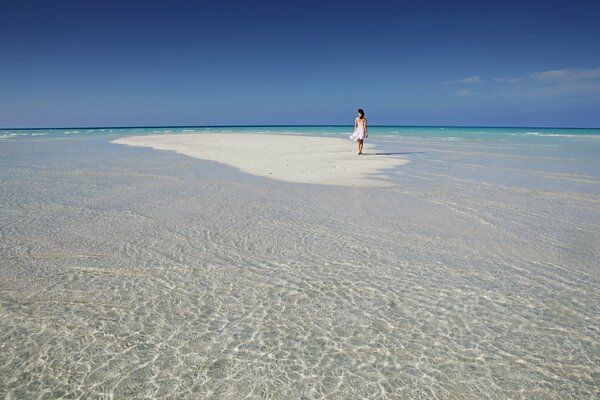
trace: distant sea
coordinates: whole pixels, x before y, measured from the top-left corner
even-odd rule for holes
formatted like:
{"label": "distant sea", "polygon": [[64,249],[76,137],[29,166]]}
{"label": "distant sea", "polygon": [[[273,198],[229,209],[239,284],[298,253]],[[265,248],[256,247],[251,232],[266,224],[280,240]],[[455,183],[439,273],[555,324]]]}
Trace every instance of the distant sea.
{"label": "distant sea", "polygon": [[[78,136],[111,136],[188,133],[197,132],[213,133],[217,132],[230,133],[248,132],[253,133],[286,134],[331,135],[343,135],[351,133],[352,127],[348,125],[276,125],[272,126],[196,126],[174,127],[109,127],[87,128],[47,128],[25,129],[0,129],[0,140],[15,138],[60,138]],[[397,136],[411,138],[430,138],[454,140],[466,139],[512,141],[539,142],[543,140],[557,140],[589,138],[594,139],[600,139],[600,128],[547,128],[517,127],[493,127],[417,126],[378,126],[374,125],[369,127],[369,134],[383,136]]]}

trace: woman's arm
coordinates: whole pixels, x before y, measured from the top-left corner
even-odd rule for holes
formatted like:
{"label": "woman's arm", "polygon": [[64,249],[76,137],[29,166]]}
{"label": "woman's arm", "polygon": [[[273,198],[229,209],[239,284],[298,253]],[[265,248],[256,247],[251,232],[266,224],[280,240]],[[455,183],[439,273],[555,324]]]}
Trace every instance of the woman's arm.
{"label": "woman's arm", "polygon": [[358,118],[356,118],[355,121],[354,130],[356,131],[358,124]]}
{"label": "woman's arm", "polygon": [[368,133],[367,120],[368,119],[364,118],[364,124],[365,134],[365,138],[368,137]]}

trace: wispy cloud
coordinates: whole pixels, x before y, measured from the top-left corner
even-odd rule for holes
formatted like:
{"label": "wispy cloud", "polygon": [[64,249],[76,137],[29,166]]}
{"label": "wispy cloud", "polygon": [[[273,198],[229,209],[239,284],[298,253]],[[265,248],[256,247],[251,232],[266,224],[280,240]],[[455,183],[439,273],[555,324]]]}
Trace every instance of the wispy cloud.
{"label": "wispy cloud", "polygon": [[600,79],[600,68],[593,69],[589,69],[569,68],[571,69],[566,69],[543,71],[530,74],[530,77],[533,79],[549,81],[572,81],[593,80]]}
{"label": "wispy cloud", "polygon": [[471,76],[461,79],[448,81],[445,83],[469,83],[467,84],[479,83],[482,81],[480,77],[481,76]]}
{"label": "wispy cloud", "polygon": [[[521,76],[505,77],[499,77],[488,79],[483,79],[478,75],[446,82],[459,85],[452,93],[457,96],[473,96],[481,98],[498,97],[526,97],[530,98],[537,97],[567,97],[571,98],[595,96],[600,95],[600,68],[566,68],[563,69],[540,71]],[[478,83],[476,92],[471,90],[473,83]]]}
{"label": "wispy cloud", "polygon": [[464,89],[462,90],[461,90],[454,92],[455,95],[462,96],[471,96],[475,94],[475,93],[470,90]]}
{"label": "wispy cloud", "polygon": [[493,80],[494,82],[505,83],[514,83],[519,82],[523,80],[522,78],[494,78]]}

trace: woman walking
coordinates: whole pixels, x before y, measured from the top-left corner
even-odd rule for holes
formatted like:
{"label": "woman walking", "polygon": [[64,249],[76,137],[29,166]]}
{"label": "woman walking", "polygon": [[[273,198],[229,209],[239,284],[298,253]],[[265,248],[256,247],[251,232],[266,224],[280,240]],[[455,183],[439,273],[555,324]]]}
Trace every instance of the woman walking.
{"label": "woman walking", "polygon": [[362,155],[363,142],[368,136],[367,120],[364,115],[364,111],[362,109],[358,109],[358,116],[355,120],[354,131],[350,138],[352,140],[358,143],[358,155]]}

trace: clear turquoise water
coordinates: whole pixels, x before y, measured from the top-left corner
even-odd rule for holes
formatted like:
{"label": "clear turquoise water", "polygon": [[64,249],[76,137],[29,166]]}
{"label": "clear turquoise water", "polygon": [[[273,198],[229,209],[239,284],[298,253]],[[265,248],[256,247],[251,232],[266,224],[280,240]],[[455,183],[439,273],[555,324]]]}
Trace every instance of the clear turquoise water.
{"label": "clear turquoise water", "polygon": [[[113,136],[169,133],[212,132],[240,132],[263,133],[344,135],[351,133],[352,127],[348,125],[326,125],[304,126],[244,126],[186,127],[126,127],[104,128],[63,128],[41,129],[0,129],[0,140],[14,138],[55,138],[69,136],[93,136],[106,135]],[[379,126],[369,126],[370,135],[379,135],[424,138],[473,139],[532,141],[552,141],[570,139],[600,139],[600,128],[551,128],[477,127]]]}
{"label": "clear turquoise water", "polygon": [[[145,134],[188,132],[248,132],[324,134],[344,139],[350,127],[277,127],[54,129],[0,131],[0,355],[0,399],[60,398],[77,399],[198,398],[455,399],[600,399],[600,136],[596,130],[493,128],[372,127],[369,142],[378,156],[406,158],[410,163],[386,172],[391,187],[365,188],[287,183],[249,175],[227,166],[170,152],[112,144],[115,137]],[[347,141],[349,159],[358,161],[354,143]]]}

